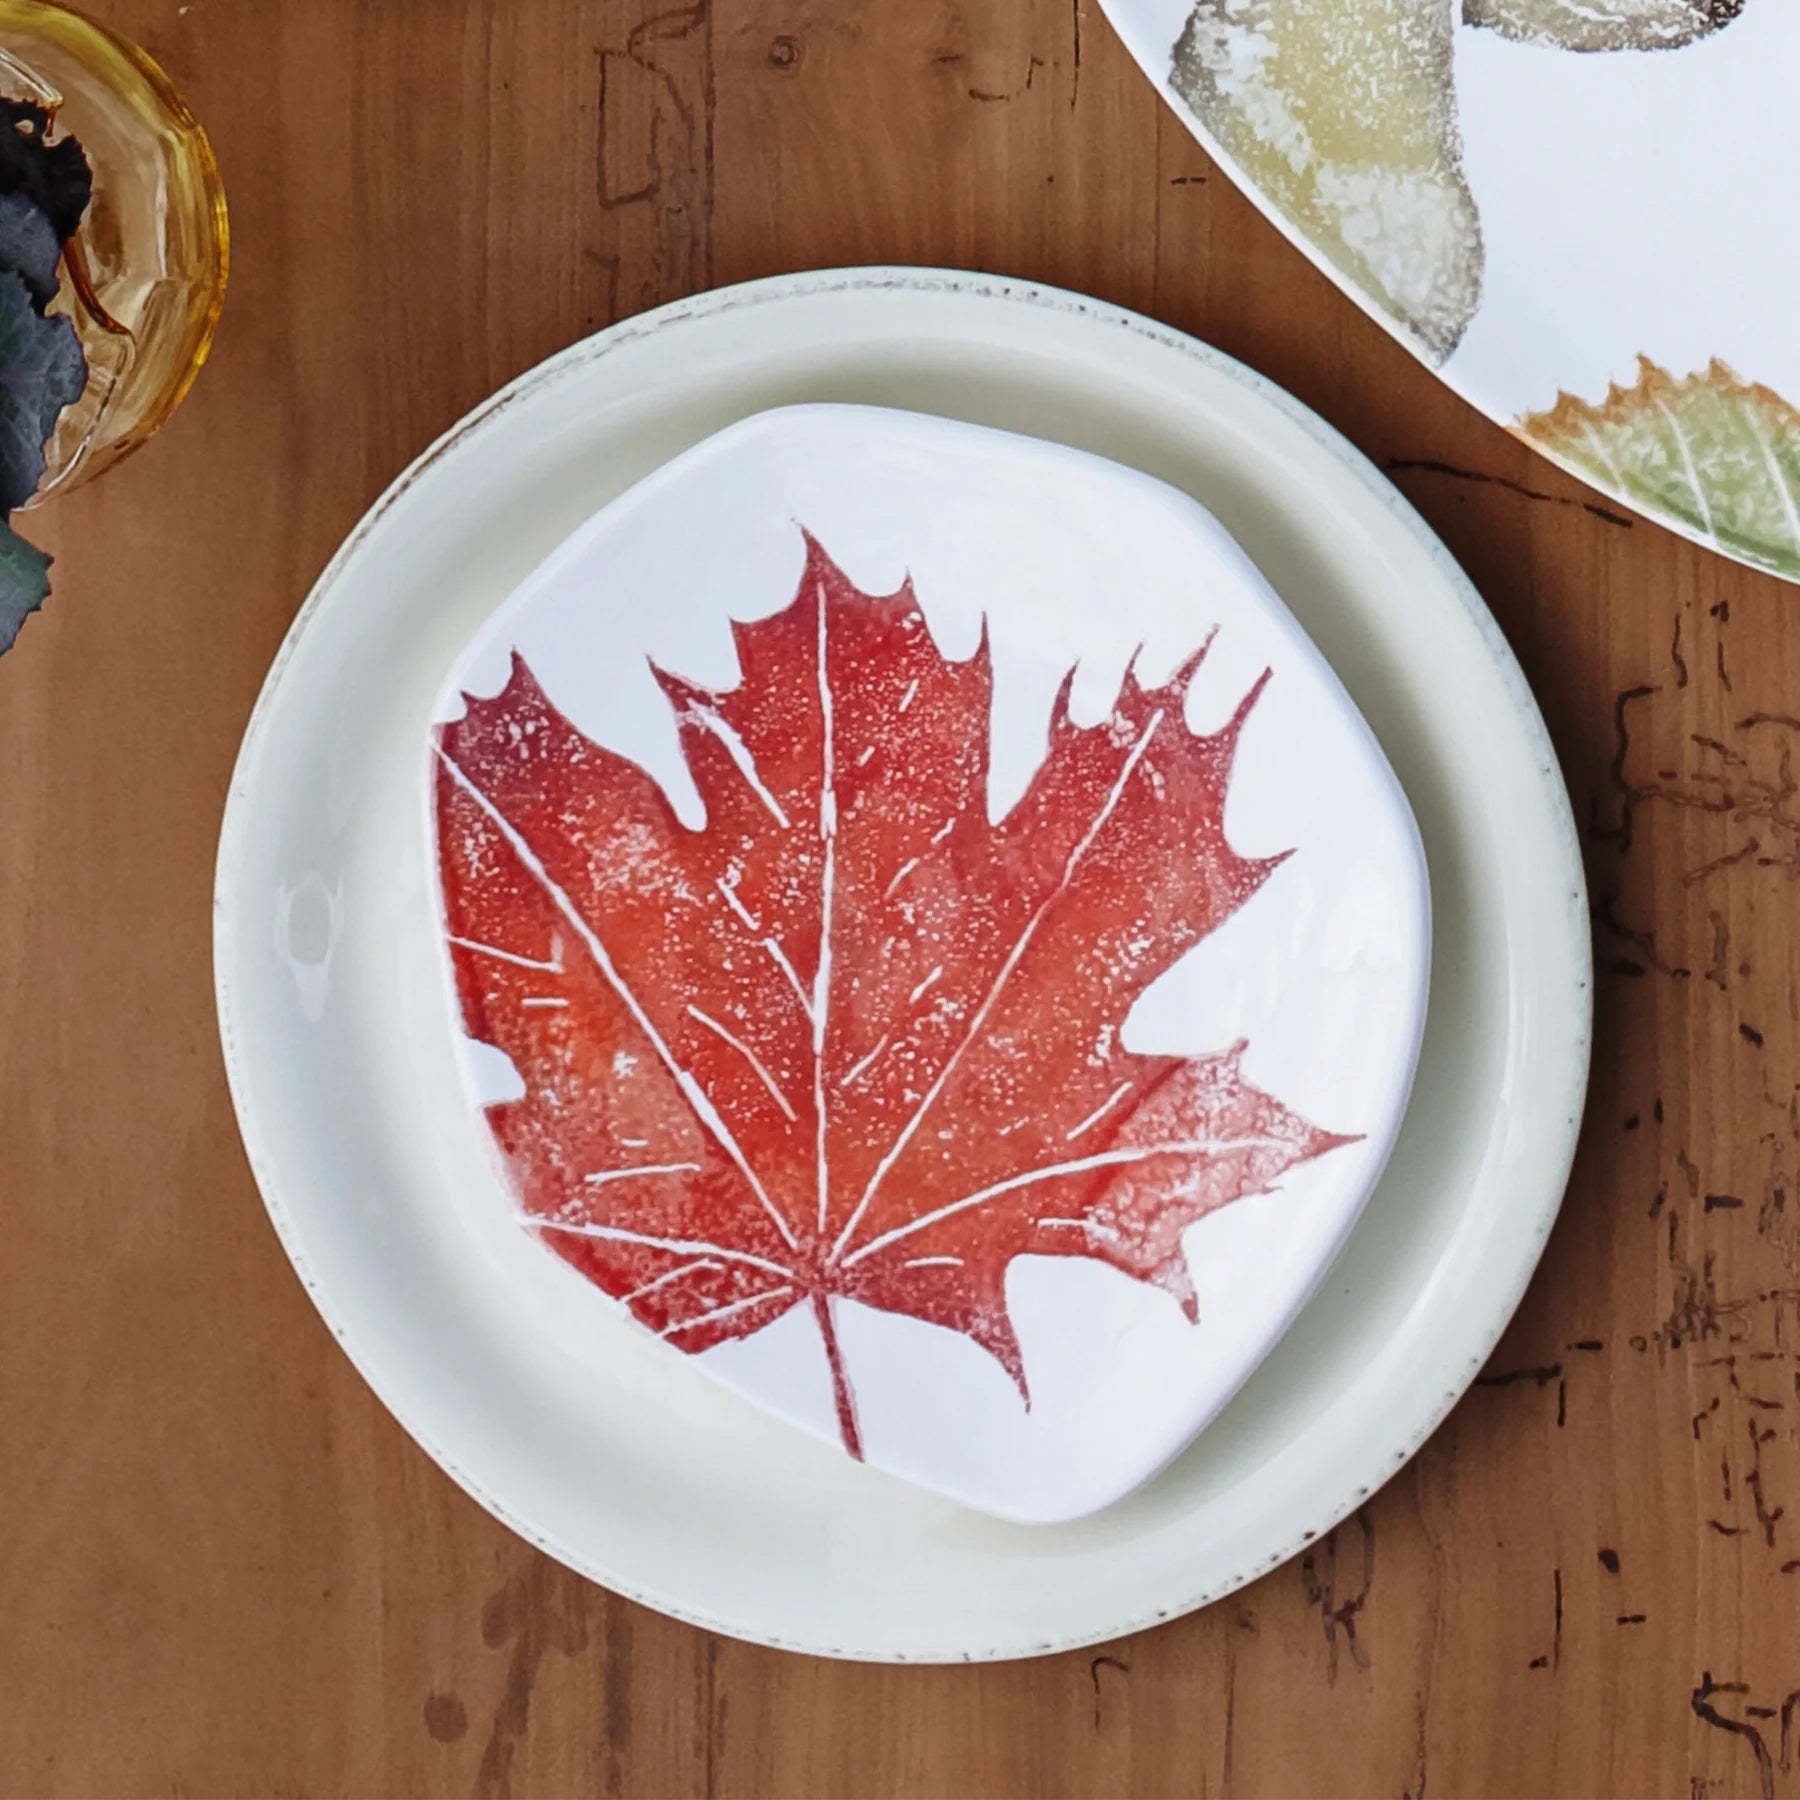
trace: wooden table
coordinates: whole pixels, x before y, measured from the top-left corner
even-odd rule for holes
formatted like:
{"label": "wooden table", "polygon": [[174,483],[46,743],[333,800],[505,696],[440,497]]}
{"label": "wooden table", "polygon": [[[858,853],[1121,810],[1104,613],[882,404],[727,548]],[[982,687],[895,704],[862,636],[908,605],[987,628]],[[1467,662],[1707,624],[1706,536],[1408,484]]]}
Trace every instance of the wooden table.
{"label": "wooden table", "polygon": [[[90,0],[167,66],[212,131],[234,209],[234,281],[215,357],[183,411],[148,451],[33,521],[58,558],[56,596],[0,670],[0,1784],[18,1794],[1637,1794],[1800,1795],[1800,957],[1796,950],[1800,594],[1615,514],[1454,398],[1277,238],[1164,109],[1086,0]],[[239,1146],[214,1035],[208,893],[220,807],[240,729],[285,626],[340,536],[414,452],[500,382],[596,327],[693,290],[777,271],[877,261],[962,265],[1079,287],[1201,335],[1298,393],[1386,467],[1474,576],[1523,662],[1550,722],[1586,836],[1600,967],[1594,1080],[1579,1167],[1545,1261],[1492,1369],[1407,1470],[1311,1553],[1204,1613],[1093,1652],[990,1668],[832,1666],[712,1638],[594,1589],[525,1547],[457,1491],[372,1399],[313,1312],[268,1227]]]}

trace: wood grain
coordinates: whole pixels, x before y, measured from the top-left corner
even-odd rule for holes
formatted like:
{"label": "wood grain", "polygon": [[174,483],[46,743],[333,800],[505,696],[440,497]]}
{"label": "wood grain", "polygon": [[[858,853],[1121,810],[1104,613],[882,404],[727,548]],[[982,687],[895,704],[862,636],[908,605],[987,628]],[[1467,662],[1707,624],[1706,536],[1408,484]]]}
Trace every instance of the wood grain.
{"label": "wood grain", "polygon": [[[1800,1795],[1800,947],[1790,926],[1800,868],[1800,594],[1608,511],[1451,396],[1288,249],[1194,148],[1084,0],[90,0],[169,68],[213,132],[234,209],[235,281],[215,358],[185,409],[147,452],[34,521],[58,557],[56,598],[0,670],[0,1787],[11,1794],[1620,1795]],[[706,1637],[586,1586],[516,1541],[453,1488],[366,1392],[309,1306],[267,1226],[238,1144],[213,1034],[208,893],[218,815],[237,739],[279,636],[338,539],[414,451],[501,381],[605,322],[700,287],[782,270],[875,260],[959,264],[1077,286],[1200,334],[1294,390],[1390,469],[1487,595],[1545,707],[1587,837],[1601,979],[1594,1087],[1574,1186],[1541,1272],[1488,1375],[1405,1472],[1310,1554],[1205,1613],[1093,1652],[1004,1667],[893,1670],[820,1664]]]}

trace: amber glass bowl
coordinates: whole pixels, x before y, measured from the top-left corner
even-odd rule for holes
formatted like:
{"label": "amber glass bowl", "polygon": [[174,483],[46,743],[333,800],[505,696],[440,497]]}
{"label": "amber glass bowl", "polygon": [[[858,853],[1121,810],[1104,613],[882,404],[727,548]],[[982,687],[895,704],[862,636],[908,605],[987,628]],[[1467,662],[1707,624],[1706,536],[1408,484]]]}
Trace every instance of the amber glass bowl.
{"label": "amber glass bowl", "polygon": [[93,172],[93,197],[77,235],[65,249],[58,296],[50,309],[72,317],[90,367],[82,399],[65,412],[47,450],[47,471],[37,498],[93,477],[153,434],[183,398],[207,355],[222,305],[228,265],[228,225],[222,185],[206,135],[162,71],[141,49],[78,13],[48,0],[0,0],[0,95],[36,102],[51,114],[51,135],[72,134],[80,141]]}

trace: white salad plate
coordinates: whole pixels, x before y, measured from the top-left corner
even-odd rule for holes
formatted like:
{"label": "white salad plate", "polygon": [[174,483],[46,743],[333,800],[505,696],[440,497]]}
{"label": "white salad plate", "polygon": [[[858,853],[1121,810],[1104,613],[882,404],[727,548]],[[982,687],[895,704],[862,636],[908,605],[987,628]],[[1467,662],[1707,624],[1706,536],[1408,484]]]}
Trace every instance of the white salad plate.
{"label": "white salad plate", "polygon": [[1118,463],[1040,439],[897,409],[812,404],[760,412],[699,443],[599,510],[483,625],[442,688],[425,765],[441,921],[459,1064],[508,1198],[547,1254],[519,1270],[520,1305],[539,1320],[582,1278],[654,1336],[771,1411],[860,1458],[1001,1519],[1063,1523],[1110,1504],[1160,1470],[1227,1402],[1315,1288],[1380,1176],[1404,1114],[1425,1014],[1430,932],[1424,854],[1401,788],[1338,680],[1243,552],[1192,497]]}
{"label": "white salad plate", "polygon": [[[1144,319],[1049,289],[952,272],[878,269],[778,278],[663,308],[569,349],[488,401],[405,472],[350,537],[299,614],[251,720],[226,809],[216,893],[216,983],[227,1066],[250,1160],[279,1234],[321,1312],[381,1399],[447,1472],[508,1525],[596,1582],[712,1629],[814,1653],[887,1660],[963,1660],[1034,1654],[1110,1638],[1207,1603],[1280,1562],[1393,1475],[1453,1404],[1493,1348],[1543,1248],[1567,1178],[1585,1087],[1590,1007],[1586,903],[1569,804],[1540,717],[1492,619],[1437,541],[1369,463],[1304,408],[1228,358]],[[445,987],[422,769],[445,678],[515,590],[610,499],[722,428],[767,409],[819,401],[898,408],[1001,429],[1109,457],[1200,501],[1242,548],[1361,710],[1417,819],[1432,890],[1430,1000],[1416,1082],[1387,1168],[1311,1300],[1191,1447],[1131,1496],[1071,1523],[1005,1523],[867,1465],[744,1402],[549,1255],[513,1215],[463,1083]],[[1188,1228],[1200,1325],[1150,1293],[1191,1338],[1230,1310],[1204,1234],[1296,1198],[1278,1184]],[[1096,1260],[1026,1256],[1013,1263],[1005,1291],[1015,1314],[1043,1267],[1084,1271],[1093,1307],[1145,1286]],[[1088,657],[1073,707],[1079,725],[1106,717],[1106,652],[1078,605],[1068,610],[1071,659]],[[794,597],[763,591],[721,603],[714,662],[675,673],[720,690],[735,677],[723,619],[759,620]],[[1166,680],[1183,649],[1176,632],[1146,654],[1149,673]],[[1132,605],[1100,593],[1091,618],[1131,625]],[[1224,1007],[1260,1018],[1254,980]],[[1258,833],[1254,808],[1242,818],[1247,849],[1274,855]],[[705,1354],[731,1356],[775,1328]]]}

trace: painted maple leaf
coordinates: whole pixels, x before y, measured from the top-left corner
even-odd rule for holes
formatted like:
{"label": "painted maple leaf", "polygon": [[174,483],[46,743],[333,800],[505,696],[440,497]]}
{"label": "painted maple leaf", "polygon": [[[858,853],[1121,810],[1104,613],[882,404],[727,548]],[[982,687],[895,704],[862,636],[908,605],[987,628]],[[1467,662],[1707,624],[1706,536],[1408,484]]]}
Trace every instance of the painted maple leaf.
{"label": "painted maple leaf", "polygon": [[1192,734],[1182,704],[1202,652],[1158,689],[1127,676],[1110,720],[1087,729],[1070,721],[1066,679],[1029,790],[998,825],[988,819],[989,653],[949,662],[935,647],[909,584],[886,599],[862,595],[810,538],[799,593],[782,612],[734,629],[742,682],[719,694],[658,670],[707,818],[690,830],[652,775],[576,731],[516,654],[507,686],[438,730],[435,805],[446,928],[465,1030],[510,1057],[525,1091],[485,1115],[527,1226],[674,1348],[698,1353],[810,1306],[823,1336],[845,1448],[861,1455],[860,1427],[832,1310],[844,1298],[963,1332],[998,1359],[1026,1395],[1026,1373],[1005,1302],[1007,1265],[1020,1254],[1089,1256],[1163,1289],[1198,1316],[1180,1234],[1192,1222],[1349,1140],[1318,1129],[1243,1078],[1240,1045],[1195,1059],[1129,1052],[1119,1032],[1143,988],[1253,896],[1283,859],[1245,860],[1228,846],[1222,816],[1236,744],[1266,674],[1219,733]]}

